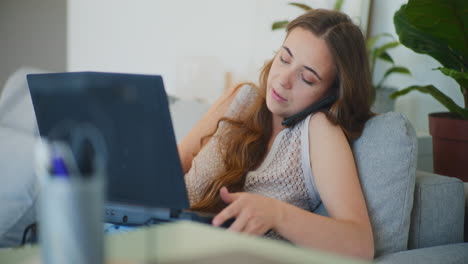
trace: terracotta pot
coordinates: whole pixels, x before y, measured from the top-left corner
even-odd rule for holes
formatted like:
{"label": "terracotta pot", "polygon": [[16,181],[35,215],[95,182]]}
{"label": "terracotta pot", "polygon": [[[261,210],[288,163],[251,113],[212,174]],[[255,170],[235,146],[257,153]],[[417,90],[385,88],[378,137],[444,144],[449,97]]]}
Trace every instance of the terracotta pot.
{"label": "terracotta pot", "polygon": [[433,148],[433,155],[434,173],[458,178],[468,183],[468,120],[458,118],[454,115],[450,113],[431,113],[429,116],[429,129],[432,136]]}

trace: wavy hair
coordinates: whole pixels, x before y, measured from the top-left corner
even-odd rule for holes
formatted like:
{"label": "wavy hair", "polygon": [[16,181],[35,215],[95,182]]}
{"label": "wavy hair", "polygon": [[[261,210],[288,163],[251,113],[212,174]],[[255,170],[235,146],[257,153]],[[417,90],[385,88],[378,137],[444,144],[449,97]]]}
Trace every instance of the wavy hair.
{"label": "wavy hair", "polygon": [[[288,35],[294,28],[299,27],[308,30],[318,37],[324,39],[332,55],[337,72],[333,88],[338,97],[329,110],[323,111],[331,123],[341,126],[349,142],[357,139],[361,134],[366,121],[374,114],[370,111],[371,99],[371,80],[364,38],[360,30],[346,14],[335,11],[320,9],[315,9],[300,16],[289,23],[286,30]],[[253,102],[241,117],[236,119],[224,117],[219,120],[215,131],[200,140],[202,145],[219,130],[221,121],[227,123],[225,132],[219,142],[225,167],[224,171],[210,182],[204,192],[201,200],[191,207],[195,210],[218,213],[225,205],[218,194],[221,187],[226,186],[231,191],[242,191],[244,185],[247,172],[254,170],[259,166],[265,157],[272,128],[272,116],[266,105],[266,91],[268,76],[274,59],[270,59],[263,67],[259,79],[259,85],[254,87],[258,94]],[[244,85],[240,84],[236,89]]]}

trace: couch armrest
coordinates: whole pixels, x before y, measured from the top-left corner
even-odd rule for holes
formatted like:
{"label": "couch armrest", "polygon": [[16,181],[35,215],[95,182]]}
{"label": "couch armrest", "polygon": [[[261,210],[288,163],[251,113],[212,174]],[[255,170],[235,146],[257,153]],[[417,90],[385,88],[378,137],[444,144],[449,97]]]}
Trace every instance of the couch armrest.
{"label": "couch armrest", "polygon": [[468,243],[460,243],[456,244],[453,244],[433,247],[418,249],[403,251],[386,255],[375,259],[374,263],[383,264],[417,263],[432,264],[438,264],[440,263],[449,264],[468,263]]}
{"label": "couch armrest", "polygon": [[417,171],[414,198],[414,202],[411,216],[411,220],[408,244],[408,249],[415,249],[463,242],[464,226],[464,212],[465,208],[464,204],[465,200],[464,195],[464,186],[462,181],[456,178],[443,176],[425,172]]}

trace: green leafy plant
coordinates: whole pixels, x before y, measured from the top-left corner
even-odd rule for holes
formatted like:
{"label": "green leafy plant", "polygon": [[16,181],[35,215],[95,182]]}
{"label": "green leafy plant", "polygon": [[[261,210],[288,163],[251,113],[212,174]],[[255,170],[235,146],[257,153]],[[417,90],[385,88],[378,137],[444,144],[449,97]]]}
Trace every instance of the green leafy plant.
{"label": "green leafy plant", "polygon": [[[272,25],[272,30],[282,29],[286,27],[289,22],[288,20],[283,20],[275,22]],[[305,11],[306,12],[313,9],[313,8],[306,4],[294,2],[290,2],[289,5],[295,6]],[[344,0],[336,0],[333,10],[340,11],[342,7]]]}
{"label": "green leafy plant", "polygon": [[429,94],[446,107],[452,113],[463,119],[468,119],[468,17],[467,13],[468,7],[468,1],[464,0],[409,0],[407,4],[402,5],[400,9],[394,14],[394,24],[401,43],[415,52],[430,55],[444,66],[432,70],[437,70],[453,79],[459,84],[461,94],[464,99],[464,107],[458,105],[449,97],[433,85],[418,86],[418,85],[411,86],[392,94],[393,98],[404,95],[412,91],[418,91]]}
{"label": "green leafy plant", "polygon": [[[272,30],[276,30],[285,28],[289,22],[288,20],[280,20],[282,21],[277,21],[272,24]],[[294,2],[293,2],[288,3],[288,4],[299,8],[306,12],[312,10],[313,8],[306,4]],[[340,11],[342,7],[344,0],[336,0],[333,10]]]}
{"label": "green leafy plant", "polygon": [[[373,77],[374,75],[375,65],[378,59],[386,62],[391,64],[390,68],[387,69],[381,78],[377,81],[373,80],[373,85],[376,90],[381,89],[384,82],[387,78],[393,74],[397,73],[411,75],[410,71],[405,67],[396,65],[392,57],[388,52],[388,50],[395,48],[401,44],[390,34],[386,33],[382,33],[369,38],[366,42],[367,49],[370,62],[370,70]],[[378,46],[376,45],[377,41],[383,37],[390,38],[390,40],[381,44]]]}
{"label": "green leafy plant", "polygon": [[[372,97],[374,100],[376,91],[382,88],[385,80],[389,77],[394,74],[411,74],[409,70],[405,67],[396,65],[392,57],[387,51],[396,47],[401,44],[391,35],[387,33],[381,33],[370,38],[366,41],[367,51],[369,59],[370,66],[371,76],[374,76],[375,65],[378,60],[384,61],[390,64],[390,66],[385,72],[381,78],[377,80],[372,80],[374,89]],[[272,30],[276,30],[285,28],[289,22],[288,20],[283,20],[272,23]],[[291,2],[290,5],[300,8],[306,12],[313,9],[313,8],[305,4],[295,2]],[[340,11],[344,0],[339,0],[335,2],[333,10]],[[390,39],[382,44],[377,45],[380,39],[384,38]]]}

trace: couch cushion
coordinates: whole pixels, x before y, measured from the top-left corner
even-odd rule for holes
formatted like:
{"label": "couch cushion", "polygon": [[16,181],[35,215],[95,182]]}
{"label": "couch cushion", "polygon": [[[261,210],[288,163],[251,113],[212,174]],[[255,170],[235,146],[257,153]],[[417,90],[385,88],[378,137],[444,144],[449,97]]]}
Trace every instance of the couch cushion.
{"label": "couch cushion", "polygon": [[447,264],[451,264],[468,263],[468,243],[460,243],[454,244],[440,246],[421,249],[411,250],[404,251],[386,255],[376,259],[374,263],[383,264],[419,263],[428,264],[438,264],[442,263]]}
{"label": "couch cushion", "polygon": [[31,134],[38,135],[38,130],[30,94],[26,78],[26,75],[30,73],[43,73],[44,71],[35,68],[23,67],[14,72],[8,79],[6,82],[0,97],[0,124],[26,134]]}
{"label": "couch cushion", "polygon": [[463,182],[457,178],[444,176],[418,171],[417,174],[416,183],[409,238],[408,249],[428,247],[463,242],[465,201],[464,196],[464,189]]}
{"label": "couch cushion", "polygon": [[[361,183],[365,197],[373,230],[376,257],[386,254],[407,249],[410,216],[413,203],[417,150],[417,141],[414,130],[406,117],[399,113],[389,112],[384,114],[380,114],[370,119],[366,124],[362,136],[352,144]],[[326,211],[322,204],[315,212],[326,216]]]}
{"label": "couch cushion", "polygon": [[1,203],[0,210],[0,247],[7,247],[16,246],[20,244],[25,228],[36,221],[36,213],[35,206],[39,191],[39,187],[38,180],[33,171],[33,147],[36,141],[35,136],[29,135],[4,127],[0,126],[0,137],[2,140],[0,144],[0,175],[2,183],[0,185],[0,199]]}
{"label": "couch cushion", "polygon": [[0,98],[0,175],[1,179],[0,190],[0,247],[5,247],[18,245],[21,241],[24,229],[36,220],[35,206],[39,190],[38,182],[33,171],[33,150],[38,134],[38,130],[30,95],[26,79],[26,74],[31,73],[37,73],[42,71],[32,68],[22,68],[15,72],[7,81]]}
{"label": "couch cushion", "polygon": [[415,175],[417,160],[417,139],[413,128],[407,118],[400,113],[390,112],[376,116],[367,122],[362,136],[353,144],[353,148],[362,186],[366,200],[374,233],[375,255],[378,256],[407,249],[408,237],[415,182]]}

